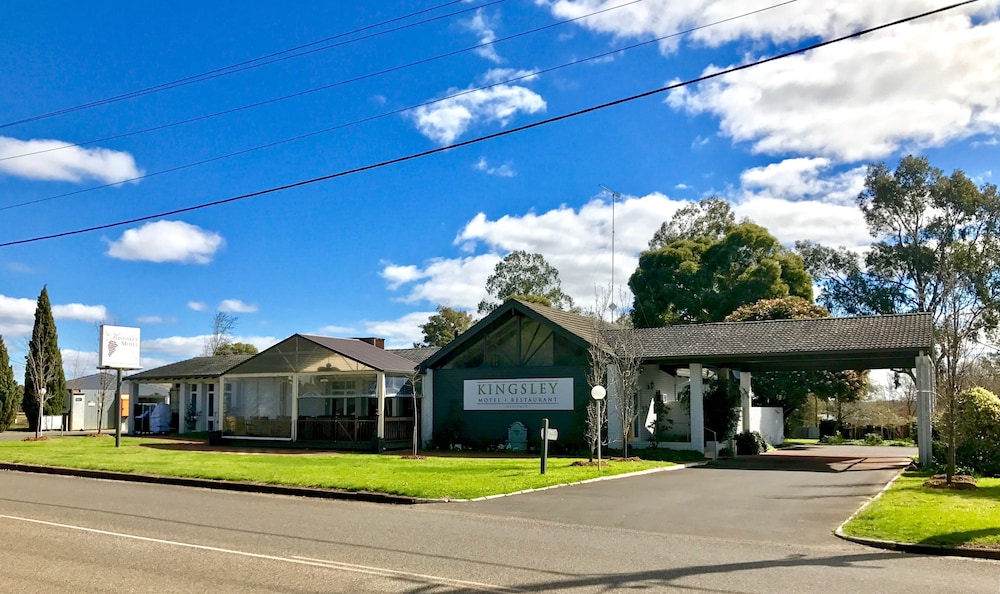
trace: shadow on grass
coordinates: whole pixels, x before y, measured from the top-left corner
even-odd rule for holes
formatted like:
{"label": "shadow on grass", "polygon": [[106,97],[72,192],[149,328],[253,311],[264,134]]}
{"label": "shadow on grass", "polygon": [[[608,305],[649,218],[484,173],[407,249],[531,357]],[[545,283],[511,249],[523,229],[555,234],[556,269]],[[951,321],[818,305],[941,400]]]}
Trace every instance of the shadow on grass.
{"label": "shadow on grass", "polygon": [[[917,544],[940,546],[957,547],[965,546],[970,542],[981,539],[992,537],[1000,537],[1000,527],[992,527],[983,529],[937,534],[921,541]],[[988,548],[995,549],[1000,549],[1000,542],[996,542],[988,546]],[[983,545],[972,545],[977,548],[987,548]]]}

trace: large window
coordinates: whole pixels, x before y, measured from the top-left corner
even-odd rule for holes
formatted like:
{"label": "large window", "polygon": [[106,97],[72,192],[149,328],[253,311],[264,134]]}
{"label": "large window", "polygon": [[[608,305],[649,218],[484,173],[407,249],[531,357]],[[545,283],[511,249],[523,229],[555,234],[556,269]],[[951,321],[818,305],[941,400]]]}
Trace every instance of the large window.
{"label": "large window", "polygon": [[555,346],[556,338],[550,328],[532,319],[521,316],[513,316],[504,320],[485,332],[482,337],[466,347],[443,367],[448,368],[544,367],[556,365]]}
{"label": "large window", "polygon": [[289,377],[256,377],[252,378],[231,378],[226,387],[224,413],[225,413],[224,430],[225,435],[249,437],[291,438],[292,383]]}

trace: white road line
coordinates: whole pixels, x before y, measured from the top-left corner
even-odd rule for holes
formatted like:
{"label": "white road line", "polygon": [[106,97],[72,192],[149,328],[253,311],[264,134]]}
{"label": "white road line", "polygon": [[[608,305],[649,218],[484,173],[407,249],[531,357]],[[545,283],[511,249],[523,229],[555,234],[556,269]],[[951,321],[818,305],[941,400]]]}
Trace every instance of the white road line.
{"label": "white road line", "polygon": [[507,593],[522,591],[502,586],[469,581],[459,580],[438,576],[408,572],[342,562],[307,558],[295,556],[291,557],[276,556],[161,539],[52,522],[41,520],[0,514],[0,519],[18,521],[102,535],[124,538],[153,543],[275,561],[339,570],[391,578],[399,578],[474,589],[482,591]]}

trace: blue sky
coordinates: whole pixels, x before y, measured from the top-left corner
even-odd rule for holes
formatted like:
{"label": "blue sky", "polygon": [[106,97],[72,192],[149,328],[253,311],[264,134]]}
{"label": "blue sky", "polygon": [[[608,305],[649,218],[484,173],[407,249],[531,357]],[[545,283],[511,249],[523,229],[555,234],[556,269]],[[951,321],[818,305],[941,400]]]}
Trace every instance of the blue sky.
{"label": "blue sky", "polygon": [[[0,248],[0,331],[16,364],[21,361],[39,289],[48,285],[69,376],[93,371],[100,322],[141,327],[146,367],[200,354],[216,310],[238,315],[237,339],[265,347],[295,332],[387,338],[390,346],[409,346],[437,304],[474,310],[494,265],[511,250],[539,251],[560,270],[564,289],[585,307],[611,279],[612,203],[602,184],[622,194],[614,207],[616,284],[624,284],[655,229],[683,204],[713,194],[729,199],[737,213],[763,225],[788,245],[802,238],[863,250],[870,240],[854,204],[866,164],[917,152],[948,172],[958,167],[982,183],[995,183],[1000,125],[1000,0],[982,0],[968,7],[697,85],[425,158],[238,202],[101,231]],[[800,0],[734,19],[779,1],[541,0],[332,3],[247,2],[240,4],[178,1],[167,5],[127,2],[6,2],[0,5],[0,126],[0,141],[0,243],[151,215],[376,163],[517,127],[945,5],[939,1]],[[45,118],[37,116],[173,81],[365,28],[311,48],[311,53],[210,80]],[[615,50],[727,19],[732,20],[629,50]],[[139,134],[131,133],[227,110],[231,113]],[[207,159],[207,164],[158,173]]]}

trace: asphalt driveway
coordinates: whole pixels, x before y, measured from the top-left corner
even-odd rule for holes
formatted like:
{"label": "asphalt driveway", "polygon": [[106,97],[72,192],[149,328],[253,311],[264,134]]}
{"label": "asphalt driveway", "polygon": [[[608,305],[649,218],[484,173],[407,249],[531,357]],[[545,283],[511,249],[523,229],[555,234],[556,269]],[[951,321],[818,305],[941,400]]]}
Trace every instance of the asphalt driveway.
{"label": "asphalt driveway", "polygon": [[752,541],[811,544],[829,543],[834,529],[908,464],[917,448],[845,446],[804,446],[672,472],[665,472],[567,487],[503,498],[461,504],[462,510],[487,515],[512,516],[586,526],[602,526],[643,531]]}

